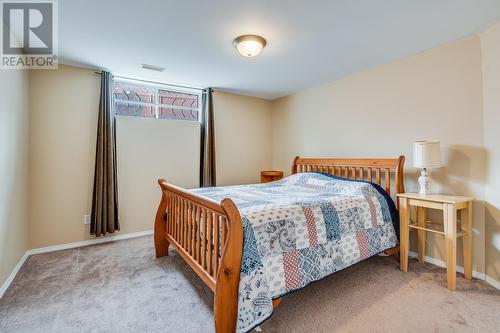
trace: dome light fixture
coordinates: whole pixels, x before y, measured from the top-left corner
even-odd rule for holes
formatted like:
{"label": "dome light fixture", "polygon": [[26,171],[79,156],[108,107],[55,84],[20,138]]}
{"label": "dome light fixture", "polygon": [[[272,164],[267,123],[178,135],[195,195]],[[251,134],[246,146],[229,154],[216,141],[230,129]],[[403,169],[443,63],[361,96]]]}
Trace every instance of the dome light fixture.
{"label": "dome light fixture", "polygon": [[253,57],[258,55],[266,45],[267,43],[263,37],[255,35],[243,35],[238,37],[233,40],[233,45],[238,51],[242,55],[246,57]]}

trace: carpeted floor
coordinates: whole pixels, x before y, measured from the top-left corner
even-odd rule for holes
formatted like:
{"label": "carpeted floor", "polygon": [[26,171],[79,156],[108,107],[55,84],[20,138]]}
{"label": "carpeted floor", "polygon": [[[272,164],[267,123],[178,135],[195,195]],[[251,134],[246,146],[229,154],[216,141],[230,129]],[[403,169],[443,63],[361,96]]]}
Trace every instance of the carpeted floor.
{"label": "carpeted floor", "polygon": [[[212,294],[174,251],[169,258],[154,259],[151,236],[32,256],[27,261],[11,286],[0,301],[0,332],[213,332],[212,305]],[[456,293],[446,290],[446,270],[427,264],[410,261],[410,272],[404,274],[399,271],[397,262],[388,257],[373,257],[284,298],[282,304],[270,319],[260,327],[266,332],[500,332],[500,292],[480,280],[469,282],[459,276]]]}

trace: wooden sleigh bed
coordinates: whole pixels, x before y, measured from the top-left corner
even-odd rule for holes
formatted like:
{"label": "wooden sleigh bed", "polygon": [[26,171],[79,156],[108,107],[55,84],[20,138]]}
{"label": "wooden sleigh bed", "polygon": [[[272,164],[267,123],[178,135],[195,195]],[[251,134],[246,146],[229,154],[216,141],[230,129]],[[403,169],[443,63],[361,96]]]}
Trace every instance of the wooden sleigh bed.
{"label": "wooden sleigh bed", "polygon": [[[225,199],[220,202],[195,194],[160,179],[158,182],[163,192],[156,216],[154,234],[156,257],[167,256],[169,245],[173,246],[178,253],[214,293],[214,315],[216,333],[235,333],[238,311],[238,294],[243,247],[243,228],[240,214],[234,202],[230,199]],[[303,172],[320,172],[354,180],[367,180],[382,186],[388,194],[404,192],[403,177],[404,155],[394,159],[362,159],[294,158],[291,174]],[[399,248],[392,248],[385,253],[393,254]],[[273,306],[278,306],[282,299],[273,300]],[[221,232],[212,232],[217,229]]]}

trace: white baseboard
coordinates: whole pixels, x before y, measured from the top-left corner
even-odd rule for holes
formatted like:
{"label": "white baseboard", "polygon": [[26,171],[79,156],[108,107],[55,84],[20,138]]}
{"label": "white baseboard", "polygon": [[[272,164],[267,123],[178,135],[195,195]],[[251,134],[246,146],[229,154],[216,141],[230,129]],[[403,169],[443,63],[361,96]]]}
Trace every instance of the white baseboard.
{"label": "white baseboard", "polygon": [[17,274],[29,256],[28,250],[21,258],[11,273],[5,281],[0,288],[0,298],[1,298],[14,279]]}
{"label": "white baseboard", "polygon": [[[483,280],[495,288],[500,290],[500,282],[495,280],[489,276],[484,273],[475,271],[472,271],[472,275],[473,277],[478,279]],[[428,256],[424,256],[424,261],[435,265],[441,267],[446,268],[446,262],[442,260],[434,258]],[[409,257],[416,258],[418,258],[418,254],[414,251],[410,251],[409,253]],[[457,272],[463,274],[464,270],[463,266],[458,266],[457,264]]]}
{"label": "white baseboard", "polygon": [[134,238],[145,236],[153,234],[153,230],[148,230],[144,231],[124,234],[116,235],[88,240],[69,243],[52,246],[37,248],[26,251],[26,252],[19,261],[9,276],[0,288],[0,298],[1,298],[14,279],[17,274],[29,256],[36,254],[51,252],[74,248],[109,242]]}
{"label": "white baseboard", "polygon": [[30,255],[51,252],[80,247],[109,242],[114,241],[127,239],[140,237],[149,235],[153,234],[153,230],[147,230],[145,231],[123,234],[114,235],[106,237],[87,240],[69,243],[51,246],[33,249],[28,251]]}
{"label": "white baseboard", "polygon": [[485,275],[485,277],[484,281],[486,282],[497,289],[500,290],[500,282],[495,280],[489,276],[487,275]]}

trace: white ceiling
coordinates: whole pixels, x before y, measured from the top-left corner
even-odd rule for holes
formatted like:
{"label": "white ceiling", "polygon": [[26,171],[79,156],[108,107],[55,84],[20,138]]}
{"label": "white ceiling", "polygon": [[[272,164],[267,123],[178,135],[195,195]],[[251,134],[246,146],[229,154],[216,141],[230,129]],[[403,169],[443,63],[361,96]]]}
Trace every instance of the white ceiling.
{"label": "white ceiling", "polygon": [[[59,54],[61,63],[92,68],[104,68],[124,76],[198,87],[212,87],[243,94],[273,99],[322,83],[330,81],[410,55],[481,31],[500,17],[500,0],[273,0],[236,1],[232,0],[146,0],[59,0]],[[257,58],[247,58],[239,55],[232,45],[232,40],[240,34],[257,34],[266,38],[269,44]],[[143,63],[166,67],[162,74],[140,68]]]}

